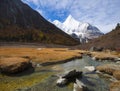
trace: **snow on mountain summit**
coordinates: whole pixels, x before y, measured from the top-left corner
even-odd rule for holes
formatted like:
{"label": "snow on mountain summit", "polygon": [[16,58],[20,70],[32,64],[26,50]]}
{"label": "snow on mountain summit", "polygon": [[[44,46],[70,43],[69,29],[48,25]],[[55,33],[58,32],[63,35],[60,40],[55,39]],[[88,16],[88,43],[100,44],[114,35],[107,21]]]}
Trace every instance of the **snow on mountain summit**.
{"label": "snow on mountain summit", "polygon": [[65,22],[62,23],[66,26],[74,29],[74,28],[79,26],[80,22],[76,21],[70,14],[65,21]]}
{"label": "snow on mountain summit", "polygon": [[70,14],[62,24],[61,22],[57,20],[53,21],[54,26],[55,25],[62,30],[73,37],[79,39],[81,43],[82,41],[83,40],[86,42],[90,39],[96,38],[104,34],[97,28],[98,27],[93,26],[90,24],[85,22],[83,23],[76,20],[75,20]]}

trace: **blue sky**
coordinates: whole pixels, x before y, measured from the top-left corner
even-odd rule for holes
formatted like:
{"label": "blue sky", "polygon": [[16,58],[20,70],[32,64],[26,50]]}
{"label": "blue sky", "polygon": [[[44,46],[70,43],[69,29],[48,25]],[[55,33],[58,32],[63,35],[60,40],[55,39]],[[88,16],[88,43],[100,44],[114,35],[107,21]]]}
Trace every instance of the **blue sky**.
{"label": "blue sky", "polygon": [[33,8],[33,9],[38,11],[43,17],[49,21],[60,20],[58,21],[64,22],[68,15],[72,15],[75,19],[80,21],[81,22],[87,22],[93,25],[98,27],[102,32],[106,33],[110,31],[115,27],[118,22],[120,22],[120,0],[21,0],[25,3],[26,3]]}

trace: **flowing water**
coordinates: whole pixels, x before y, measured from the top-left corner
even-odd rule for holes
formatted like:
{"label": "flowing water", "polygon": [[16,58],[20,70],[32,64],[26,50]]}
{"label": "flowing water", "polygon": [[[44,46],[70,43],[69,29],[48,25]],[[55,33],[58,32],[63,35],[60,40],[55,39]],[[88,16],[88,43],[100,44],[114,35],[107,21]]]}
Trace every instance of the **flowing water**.
{"label": "flowing water", "polygon": [[[83,67],[88,66],[95,66],[95,67],[102,64],[111,63],[107,61],[101,61],[103,62],[93,60],[93,59],[87,56],[85,56],[81,59],[79,59],[73,60],[69,62],[61,64],[54,65],[48,66],[41,66],[37,67],[33,73],[24,75],[20,75],[12,77],[1,75],[0,76],[0,89],[2,89],[4,91],[73,91],[73,83],[71,83],[68,85],[64,87],[60,87],[56,86],[56,81],[58,78],[58,77],[54,75],[58,75],[63,74],[66,72],[70,70],[71,70],[75,69],[79,71],[83,71],[83,75],[82,79],[79,79],[87,86],[88,90],[89,91],[109,91],[109,86],[108,88],[110,81],[111,77],[107,77],[94,73],[96,72],[89,72]],[[22,74],[24,74],[23,72]]]}

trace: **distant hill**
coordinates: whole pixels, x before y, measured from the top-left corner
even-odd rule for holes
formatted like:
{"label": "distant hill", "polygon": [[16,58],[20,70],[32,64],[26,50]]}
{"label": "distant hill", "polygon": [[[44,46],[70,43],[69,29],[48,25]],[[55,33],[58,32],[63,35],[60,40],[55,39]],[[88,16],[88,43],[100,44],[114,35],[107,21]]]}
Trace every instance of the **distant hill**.
{"label": "distant hill", "polygon": [[59,29],[55,26],[43,18],[41,15],[26,4],[25,4],[20,0],[0,0],[0,42],[30,42],[47,43],[57,44],[68,45],[74,45],[79,44],[79,42]]}
{"label": "distant hill", "polygon": [[98,38],[94,39],[88,43],[84,44],[83,44],[79,47],[82,49],[90,49],[92,47],[100,47],[98,48],[102,47],[106,49],[116,50],[120,50],[120,24],[118,23],[115,29],[114,29],[110,32]]}

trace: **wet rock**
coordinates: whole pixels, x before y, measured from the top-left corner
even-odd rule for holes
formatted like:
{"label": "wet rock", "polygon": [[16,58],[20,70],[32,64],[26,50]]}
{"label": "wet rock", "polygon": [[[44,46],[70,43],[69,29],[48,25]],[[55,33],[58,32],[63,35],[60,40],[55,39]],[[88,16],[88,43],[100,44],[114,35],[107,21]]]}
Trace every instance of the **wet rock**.
{"label": "wet rock", "polygon": [[56,84],[59,86],[63,86],[67,84],[68,80],[65,78],[60,77],[57,81]]}
{"label": "wet rock", "polygon": [[75,82],[74,85],[73,91],[83,91],[83,88],[78,86]]}
{"label": "wet rock", "polygon": [[95,71],[95,67],[93,66],[85,66],[84,68],[91,72],[94,71]]}
{"label": "wet rock", "polygon": [[120,60],[115,63],[120,64]]}
{"label": "wet rock", "polygon": [[70,71],[66,73],[62,76],[60,76],[56,83],[58,86],[62,86],[67,84],[68,83],[77,81],[76,80],[76,78],[81,78],[82,76],[82,72],[76,71],[77,70],[74,70]]}
{"label": "wet rock", "polygon": [[115,59],[119,64],[120,62],[120,58],[119,57]]}
{"label": "wet rock", "polygon": [[25,70],[26,69],[31,67],[32,69],[32,65],[29,60],[29,59],[17,57],[12,57],[8,58],[1,58],[0,61],[0,69],[2,73],[8,74],[12,74],[20,72]]}
{"label": "wet rock", "polygon": [[80,81],[81,80],[76,79],[76,83],[75,81],[73,91],[86,91],[87,89],[86,85]]}
{"label": "wet rock", "polygon": [[71,79],[76,78],[81,78],[82,76],[82,72],[80,71],[72,70],[68,72],[63,75],[62,78],[70,79],[73,78]]}

